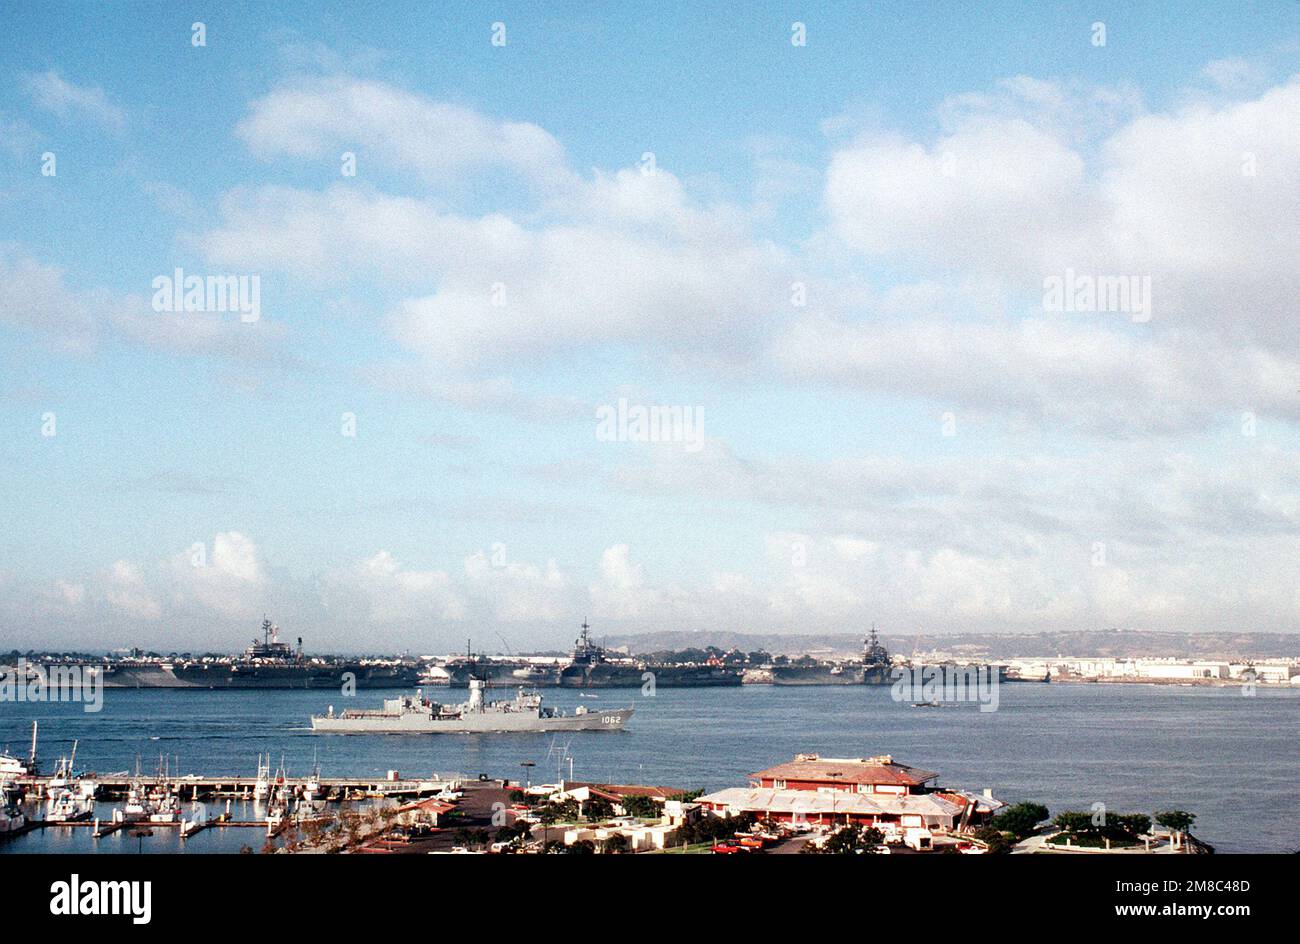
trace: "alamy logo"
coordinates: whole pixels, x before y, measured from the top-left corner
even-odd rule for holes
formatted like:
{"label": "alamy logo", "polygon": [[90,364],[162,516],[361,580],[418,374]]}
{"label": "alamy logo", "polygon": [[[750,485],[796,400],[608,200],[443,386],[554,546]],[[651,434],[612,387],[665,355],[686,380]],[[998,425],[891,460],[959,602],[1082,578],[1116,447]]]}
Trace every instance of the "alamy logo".
{"label": "alamy logo", "polygon": [[260,275],[212,275],[206,276],[186,275],[181,268],[176,268],[171,276],[163,275],[156,277],[151,284],[154,290],[152,305],[154,312],[238,312],[243,323],[253,323],[260,320]]}
{"label": "alamy logo", "polygon": [[1045,312],[1118,312],[1130,314],[1133,322],[1148,322],[1152,314],[1151,277],[1147,275],[1092,275],[1078,274],[1072,269],[1066,269],[1064,275],[1049,275],[1044,278],[1042,307]]}
{"label": "alamy logo", "polygon": [[616,405],[600,405],[596,411],[596,438],[602,442],[667,443],[682,443],[688,452],[696,452],[703,448],[703,407],[629,404],[627,398],[621,398]]}
{"label": "alamy logo", "polygon": [[131,915],[134,925],[150,924],[152,883],[148,881],[81,881],[78,874],[73,873],[68,881],[58,881],[51,884],[50,913],[57,916],[98,915]]}
{"label": "alamy logo", "polygon": [[891,698],[896,702],[915,701],[925,705],[937,705],[947,703],[978,703],[980,712],[997,711],[1000,701],[999,685],[1001,676],[1000,670],[990,666],[943,664],[917,664],[910,666],[896,666],[892,670]]}
{"label": "alamy logo", "polygon": [[84,713],[98,713],[103,707],[103,667],[60,663],[44,666],[27,662],[25,658],[19,658],[14,666],[0,664],[0,702],[36,703],[41,702],[82,702]]}

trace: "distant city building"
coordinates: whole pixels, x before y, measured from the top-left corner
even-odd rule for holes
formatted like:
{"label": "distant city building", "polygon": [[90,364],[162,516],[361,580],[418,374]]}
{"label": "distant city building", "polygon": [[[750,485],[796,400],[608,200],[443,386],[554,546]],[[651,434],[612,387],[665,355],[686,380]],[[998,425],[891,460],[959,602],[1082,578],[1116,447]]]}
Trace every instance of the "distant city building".
{"label": "distant city building", "polygon": [[1048,677],[1060,680],[1173,681],[1206,682],[1255,681],[1267,684],[1288,684],[1300,677],[1300,662],[1281,660],[1251,663],[1214,660],[1193,660],[1169,658],[1138,658],[1134,659],[1059,657],[1055,658],[1013,659],[1006,662],[1009,675],[1016,678],[1039,678]]}

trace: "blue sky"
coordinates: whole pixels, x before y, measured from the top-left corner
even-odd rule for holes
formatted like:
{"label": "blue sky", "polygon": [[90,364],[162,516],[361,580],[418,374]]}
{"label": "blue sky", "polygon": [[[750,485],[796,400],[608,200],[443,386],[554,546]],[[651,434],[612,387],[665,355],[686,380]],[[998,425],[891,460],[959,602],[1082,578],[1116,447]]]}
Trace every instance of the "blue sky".
{"label": "blue sky", "polygon": [[[743,630],[1029,631],[1062,628],[1294,629],[1300,612],[1292,565],[1299,518],[1294,251],[1300,172],[1297,8],[1289,4],[1184,4],[852,4],[827,5],[475,6],[4,4],[0,133],[0,455],[10,498],[0,515],[0,630],[16,644],[235,646],[266,612],[322,648],[440,648],[472,635],[523,646],[562,643],[584,616],[606,632],[685,628]],[[258,277],[262,318],[152,310],[153,280],[180,267],[190,274]],[[1043,311],[1043,278],[1065,272],[1151,280],[1154,317]],[[595,410],[620,400],[701,410],[704,443],[600,441]],[[191,45],[192,23],[206,25],[206,47]],[[339,173],[344,152],[356,155],[356,176]]]}

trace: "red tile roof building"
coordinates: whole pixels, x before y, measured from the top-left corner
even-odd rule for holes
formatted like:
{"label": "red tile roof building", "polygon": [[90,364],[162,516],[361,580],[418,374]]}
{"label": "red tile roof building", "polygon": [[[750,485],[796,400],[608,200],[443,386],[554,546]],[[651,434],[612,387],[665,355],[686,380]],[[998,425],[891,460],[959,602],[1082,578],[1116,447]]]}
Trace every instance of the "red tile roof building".
{"label": "red tile roof building", "polygon": [[792,761],[751,774],[754,786],[785,790],[834,790],[847,792],[900,795],[926,792],[926,784],[939,776],[936,772],[922,770],[894,762],[891,755],[849,759],[820,757],[816,754],[800,754]]}
{"label": "red tile roof building", "polygon": [[894,762],[890,755],[861,758],[822,758],[815,754],[800,754],[794,760],[752,774],[749,788],[730,788],[702,796],[697,800],[705,810],[727,816],[745,812],[753,813],[762,821],[823,825],[850,824],[959,830],[984,820],[1003,804],[992,799],[954,790],[937,791],[931,784],[939,774]]}

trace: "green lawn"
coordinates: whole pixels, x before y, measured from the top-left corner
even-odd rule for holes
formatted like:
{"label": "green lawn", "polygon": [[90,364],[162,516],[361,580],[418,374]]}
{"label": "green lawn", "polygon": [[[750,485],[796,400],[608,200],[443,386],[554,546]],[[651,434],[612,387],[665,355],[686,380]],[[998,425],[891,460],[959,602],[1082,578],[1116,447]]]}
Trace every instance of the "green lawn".
{"label": "green lawn", "polygon": [[661,850],[654,850],[658,854],[711,854],[712,841],[687,845],[684,849],[681,845],[677,845]]}

